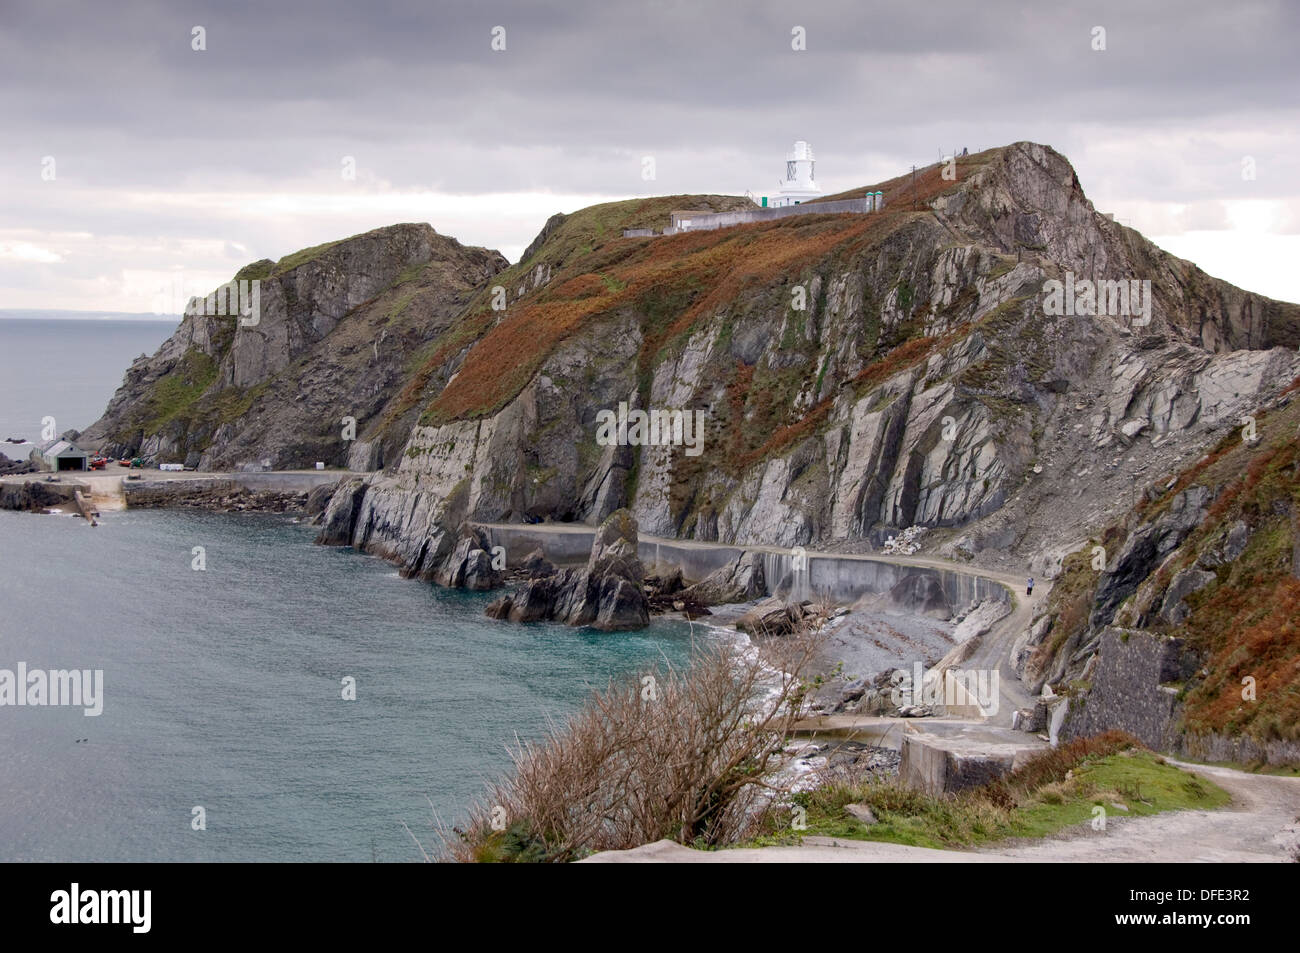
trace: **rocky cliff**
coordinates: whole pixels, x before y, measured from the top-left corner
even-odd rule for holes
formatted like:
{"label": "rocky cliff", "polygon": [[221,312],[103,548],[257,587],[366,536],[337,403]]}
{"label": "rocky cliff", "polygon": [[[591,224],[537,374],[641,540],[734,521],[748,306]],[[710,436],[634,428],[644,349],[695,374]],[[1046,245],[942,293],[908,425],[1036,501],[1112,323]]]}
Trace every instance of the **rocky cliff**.
{"label": "rocky cliff", "polygon": [[[139,454],[152,462],[182,462],[208,471],[266,465],[273,468],[311,467],[317,461],[369,470],[397,458],[424,395],[409,371],[439,347],[443,335],[479,287],[508,264],[498,253],[464,246],[421,223],[392,226],[299,252],[275,263],[265,260],[245,267],[233,282],[257,282],[257,314],[237,315],[226,297],[192,301],[178,329],[151,358],[143,356],[132,365],[104,415],[79,438],[116,456]],[[355,434],[345,430],[344,417],[355,420]],[[441,382],[433,373],[426,383],[435,391]]]}
{"label": "rocky cliff", "polygon": [[1011,662],[1032,690],[1049,685],[1068,699],[1067,737],[1115,727],[1130,731],[1154,747],[1171,748],[1207,760],[1300,763],[1300,472],[1298,379],[1283,394],[1270,401],[1183,472],[1145,489],[1137,506],[1104,527],[1066,560],[1045,612],[1018,641]]}
{"label": "rocky cliff", "polygon": [[[1193,459],[1236,421],[1300,373],[1300,308],[1237,289],[1166,253],[1092,208],[1066,159],[1044,146],[1020,143],[959,160],[952,178],[940,166],[871,187],[885,192],[885,210],[867,215],[812,215],[672,237],[621,238],[621,228],[665,223],[670,208],[721,207],[717,197],[680,197],[599,206],[551,221],[522,261],[492,280],[508,292],[501,312],[478,300],[459,320],[467,347],[453,375],[425,406],[396,468],[345,488],[334,501],[322,539],[388,555],[414,574],[431,573],[452,547],[460,521],[541,518],[595,522],[626,506],[647,534],[734,542],[866,549],[905,526],[927,526],[929,546],[953,558],[1058,561],[1090,527],[1130,505],[1137,485]],[[688,455],[682,445],[606,445],[599,442],[600,416],[623,403],[630,409],[692,412],[703,426],[702,453]],[[1049,280],[1077,291],[1084,279],[1107,280],[1095,315],[1081,292],[1064,314],[1049,301]],[[1150,310],[1136,314],[1143,281],[1149,282]],[[1118,292],[1138,281],[1127,308]]]}
{"label": "rocky cliff", "polygon": [[[189,316],[156,356],[138,361],[91,435],[111,448],[218,468],[263,461],[285,467],[321,460],[383,471],[342,481],[324,513],[319,542],[348,545],[398,562],[405,574],[450,584],[491,586],[495,571],[466,521],[600,521],[624,508],[643,534],[749,544],[865,551],[907,528],[931,554],[1055,578],[1051,607],[1020,638],[1014,660],[1029,685],[1070,693],[1074,726],[1125,727],[1151,738],[1202,737],[1207,751],[1277,751],[1294,741],[1296,550],[1295,380],[1300,376],[1300,307],[1238,289],[1165,252],[1092,208],[1067,160],[1044,145],[1018,143],[868,187],[884,194],[884,210],[862,215],[807,214],[713,231],[623,238],[624,229],[661,228],[675,209],[727,211],[752,205],[732,196],[674,196],[600,205],[550,219],[516,266],[415,225],[397,226],[244,269],[263,281],[261,324],[247,329],[231,318]],[[656,414],[670,440],[637,440],[626,422],[640,411]],[[1134,708],[1123,700],[1172,671],[1184,682]],[[1270,687],[1268,704],[1234,702],[1246,675]],[[339,438],[341,416],[357,418],[357,440]],[[1243,444],[1243,426],[1269,425]]]}

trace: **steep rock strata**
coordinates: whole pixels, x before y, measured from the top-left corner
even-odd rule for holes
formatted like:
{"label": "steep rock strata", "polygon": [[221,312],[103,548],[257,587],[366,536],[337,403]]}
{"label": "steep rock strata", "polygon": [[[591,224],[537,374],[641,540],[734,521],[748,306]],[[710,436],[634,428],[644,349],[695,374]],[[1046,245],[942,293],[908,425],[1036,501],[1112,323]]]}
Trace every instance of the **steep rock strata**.
{"label": "steep rock strata", "polygon": [[[1066,160],[1045,146],[1021,143],[963,160],[955,184],[926,169],[913,211],[906,179],[885,183],[886,211],[873,216],[814,216],[669,238],[617,238],[616,224],[646,224],[648,202],[598,207],[551,220],[527,257],[500,278],[513,294],[413,429],[397,468],[369,480],[349,542],[390,554],[418,573],[446,555],[448,529],[463,519],[486,521],[540,518],[594,522],[627,505],[648,534],[742,543],[866,547],[912,524],[948,530],[931,537],[944,554],[962,558],[981,550],[1033,553],[1083,524],[1115,514],[1129,501],[1114,489],[1183,465],[1300,373],[1300,309],[1234,288],[1161,251],[1091,208]],[[1152,314],[1056,315],[1045,313],[1043,284],[1067,274],[1151,281]],[[596,443],[598,413],[619,407],[696,413],[704,426],[702,453],[688,454],[684,445],[606,446]],[[1083,501],[1063,508],[1062,493]]]}
{"label": "steep rock strata", "polygon": [[[206,304],[195,298],[176,332],[150,357],[141,357],[131,366],[103,416],[80,436],[81,442],[117,456],[141,456],[150,462],[182,462],[205,470],[310,467],[317,461],[372,470],[403,445],[418,407],[403,407],[400,395],[410,385],[410,362],[438,341],[478,287],[508,264],[497,252],[465,247],[422,224],[394,225],[291,255],[277,263],[262,260],[237,273],[234,284],[258,281],[258,312],[246,316],[216,314],[215,295]],[[345,432],[345,417],[353,419],[355,433]],[[222,310],[231,310],[223,292]]]}

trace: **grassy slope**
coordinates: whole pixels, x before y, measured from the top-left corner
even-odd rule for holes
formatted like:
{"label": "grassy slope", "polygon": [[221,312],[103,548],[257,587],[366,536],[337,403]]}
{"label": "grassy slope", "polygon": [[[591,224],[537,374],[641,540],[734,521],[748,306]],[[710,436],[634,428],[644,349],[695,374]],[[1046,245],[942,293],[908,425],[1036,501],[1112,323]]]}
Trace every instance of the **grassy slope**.
{"label": "grassy slope", "polygon": [[[1145,816],[1165,811],[1216,808],[1228,804],[1230,795],[1214,784],[1171,765],[1145,749],[1123,747],[1116,739],[1103,736],[1060,748],[1009,777],[1006,783],[940,798],[905,789],[896,783],[870,782],[859,785],[831,785],[794,796],[794,802],[807,810],[807,830],[790,831],[788,813],[771,819],[784,826],[739,847],[798,843],[804,835],[878,841],[938,849],[984,846],[1011,838],[1041,838],[1072,829],[1090,828],[1099,805],[1108,818]],[[846,812],[846,804],[869,805],[879,823],[866,827]]]}
{"label": "grassy slope", "polygon": [[[639,362],[644,387],[652,369],[668,349],[680,346],[704,320],[746,298],[799,278],[807,269],[828,259],[841,261],[874,246],[925,213],[911,211],[911,176],[872,186],[886,192],[886,211],[868,216],[797,216],[754,225],[656,238],[621,238],[622,228],[667,224],[669,211],[683,207],[713,207],[721,197],[678,196],[594,206],[568,217],[529,259],[507,271],[497,281],[511,293],[538,265],[552,268],[551,283],[510,302],[503,319],[490,310],[488,288],[426,360],[426,368],[439,365],[455,349],[490,327],[470,349],[457,377],[425,410],[421,422],[431,424],[491,415],[513,399],[560,344],[587,323],[630,309],[640,319],[644,341]],[[793,394],[792,381],[758,382],[769,406],[746,409],[749,429],[774,442],[764,446],[742,439],[736,447],[736,465],[770,452],[799,434],[781,434],[788,425],[807,431],[826,408],[814,410],[811,421],[790,419],[780,393]],[[960,185],[942,179],[937,166],[917,172],[917,195],[919,204]],[[963,178],[982,160],[972,157],[962,161]],[[929,353],[928,347],[910,356],[917,362]]]}

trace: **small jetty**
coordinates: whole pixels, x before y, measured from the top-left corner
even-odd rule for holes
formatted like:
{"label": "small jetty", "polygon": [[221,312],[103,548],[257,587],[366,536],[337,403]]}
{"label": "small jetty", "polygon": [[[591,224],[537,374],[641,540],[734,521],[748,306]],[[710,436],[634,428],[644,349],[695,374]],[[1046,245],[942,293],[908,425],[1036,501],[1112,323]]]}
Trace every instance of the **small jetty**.
{"label": "small jetty", "polygon": [[74,503],[79,513],[87,522],[91,527],[99,525],[96,518],[99,514],[98,510],[89,502],[83,494],[81,488],[73,490],[73,497]]}

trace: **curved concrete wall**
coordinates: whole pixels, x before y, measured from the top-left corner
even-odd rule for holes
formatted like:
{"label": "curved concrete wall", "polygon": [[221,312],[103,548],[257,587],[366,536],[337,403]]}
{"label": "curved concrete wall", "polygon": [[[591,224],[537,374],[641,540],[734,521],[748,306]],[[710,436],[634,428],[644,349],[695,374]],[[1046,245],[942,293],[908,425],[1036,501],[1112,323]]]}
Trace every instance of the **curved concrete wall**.
{"label": "curved concrete wall", "polygon": [[[984,599],[1009,600],[1009,594],[1003,586],[981,576],[950,570],[895,563],[873,558],[808,554],[806,558],[807,569],[796,574],[793,570],[795,556],[791,551],[752,547],[762,553],[767,594],[811,600],[825,593],[834,603],[851,604],[863,596],[886,593],[903,580],[917,575],[936,578],[948,603],[954,611]],[[575,564],[587,561],[594,536],[593,528],[568,523],[558,526],[478,524],[493,545],[505,547],[507,566],[515,566],[529,553],[538,548],[556,564]],[[652,573],[679,568],[687,581],[696,582],[724,566],[735,562],[747,547],[642,537],[637,548],[641,559]]]}

